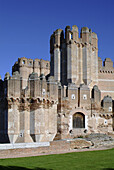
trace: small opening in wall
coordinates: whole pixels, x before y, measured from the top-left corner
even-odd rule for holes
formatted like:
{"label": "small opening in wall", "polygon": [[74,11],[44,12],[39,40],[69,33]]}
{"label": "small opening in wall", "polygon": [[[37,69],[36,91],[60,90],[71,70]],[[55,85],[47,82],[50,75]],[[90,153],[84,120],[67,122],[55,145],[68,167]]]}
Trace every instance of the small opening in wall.
{"label": "small opening in wall", "polygon": [[42,89],[42,95],[45,95],[45,89]]}
{"label": "small opening in wall", "polygon": [[23,137],[23,133],[21,133],[20,132],[19,137]]}
{"label": "small opening in wall", "polygon": [[48,63],[47,62],[46,67],[48,67]]}
{"label": "small opening in wall", "polygon": [[107,120],[106,121],[105,119],[104,124],[107,124]]}
{"label": "small opening in wall", "polygon": [[32,61],[30,61],[29,63],[30,67],[32,65]]}
{"label": "small opening in wall", "polygon": [[37,99],[39,103],[41,102],[40,98]]}
{"label": "small opening in wall", "polygon": [[85,93],[83,96],[83,100],[87,100],[87,95]]}
{"label": "small opening in wall", "polygon": [[25,103],[25,101],[22,97],[21,102],[24,103]]}
{"label": "small opening in wall", "polygon": [[72,130],[70,130],[69,133],[72,133]]}
{"label": "small opening in wall", "polygon": [[109,111],[112,111],[112,107],[109,107]]}
{"label": "small opening in wall", "polygon": [[24,61],[23,59],[22,64],[25,64],[25,60]]}
{"label": "small opening in wall", "polygon": [[72,100],[76,99],[75,98],[75,94],[72,94],[71,97]]}
{"label": "small opening in wall", "polygon": [[27,102],[29,102],[29,98],[27,98]]}

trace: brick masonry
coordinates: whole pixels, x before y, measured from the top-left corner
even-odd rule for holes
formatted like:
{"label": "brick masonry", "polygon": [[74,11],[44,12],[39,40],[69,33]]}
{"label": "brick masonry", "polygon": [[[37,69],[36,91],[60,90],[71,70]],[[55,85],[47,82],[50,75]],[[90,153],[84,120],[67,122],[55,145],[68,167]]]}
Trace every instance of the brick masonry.
{"label": "brick masonry", "polygon": [[30,59],[23,57],[18,59],[12,68],[12,76],[6,73],[4,80],[0,80],[0,143],[21,143],[44,142],[48,142],[57,139],[64,139],[68,138],[71,139],[78,136],[83,136],[92,133],[99,133],[114,134],[114,71],[113,62],[110,58],[106,58],[104,63],[98,55],[98,39],[97,34],[87,27],[81,28],[80,39],[79,36],[78,28],[75,24],[71,29],[69,25],[65,29],[65,33],[61,28],[54,31],[50,38],[50,62],[41,59]]}

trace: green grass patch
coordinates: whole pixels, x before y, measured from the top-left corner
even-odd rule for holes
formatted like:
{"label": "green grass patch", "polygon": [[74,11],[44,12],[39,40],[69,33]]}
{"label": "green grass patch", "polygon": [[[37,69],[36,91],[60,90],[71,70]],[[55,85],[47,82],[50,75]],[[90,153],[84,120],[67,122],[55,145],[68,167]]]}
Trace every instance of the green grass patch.
{"label": "green grass patch", "polygon": [[9,169],[7,170],[15,169],[20,170],[18,169],[25,170],[33,169],[36,170],[59,170],[114,170],[114,149],[108,149],[110,150],[96,151],[78,152],[62,154],[52,155],[40,156],[32,157],[18,158],[0,159],[0,170],[4,170]]}

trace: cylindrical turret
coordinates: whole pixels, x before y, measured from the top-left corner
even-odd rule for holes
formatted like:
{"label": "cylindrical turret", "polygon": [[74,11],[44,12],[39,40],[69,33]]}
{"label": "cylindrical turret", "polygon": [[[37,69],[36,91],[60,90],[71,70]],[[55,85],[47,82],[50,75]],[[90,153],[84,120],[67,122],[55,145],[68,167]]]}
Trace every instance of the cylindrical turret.
{"label": "cylindrical turret", "polygon": [[56,81],[60,81],[61,75],[60,77],[61,69],[60,71],[61,67],[60,65],[61,59],[61,48],[62,42],[64,39],[63,30],[61,29],[57,29],[54,33],[55,37],[54,52],[54,56],[50,56],[53,57],[54,57],[54,77]]}
{"label": "cylindrical turret", "polygon": [[92,32],[92,43],[95,48],[98,48],[98,38],[96,33]]}
{"label": "cylindrical turret", "polygon": [[78,27],[75,25],[73,25],[72,28],[72,32],[73,40],[76,40],[77,42],[78,38]]}
{"label": "cylindrical turret", "polygon": [[81,30],[81,34],[82,42],[85,43],[89,43],[89,28],[87,27],[83,27]]}
{"label": "cylindrical turret", "polygon": [[57,29],[55,32],[55,43],[59,48],[61,43],[62,38],[64,38],[63,35],[63,30],[61,29]]}
{"label": "cylindrical turret", "polygon": [[65,37],[66,43],[70,42],[68,41],[71,40],[71,30],[70,26],[66,26],[65,31]]}

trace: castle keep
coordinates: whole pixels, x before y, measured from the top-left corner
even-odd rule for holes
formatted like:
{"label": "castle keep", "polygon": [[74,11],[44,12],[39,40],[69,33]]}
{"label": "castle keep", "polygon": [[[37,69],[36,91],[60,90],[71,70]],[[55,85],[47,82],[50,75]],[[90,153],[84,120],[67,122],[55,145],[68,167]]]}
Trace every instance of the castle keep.
{"label": "castle keep", "polygon": [[110,58],[106,58],[104,63],[98,55],[98,35],[86,27],[82,27],[80,37],[79,36],[78,27],[74,25],[71,30],[70,26],[65,27],[65,34],[62,29],[58,29],[51,35],[50,42],[50,62],[48,61],[37,59],[34,60],[25,58],[26,57],[19,58],[12,68],[12,77],[6,72],[4,80],[0,80],[0,142],[3,143],[8,142],[12,143],[33,142],[51,141],[59,139],[71,138],[92,133],[113,133],[114,127],[114,71],[113,62]]}

